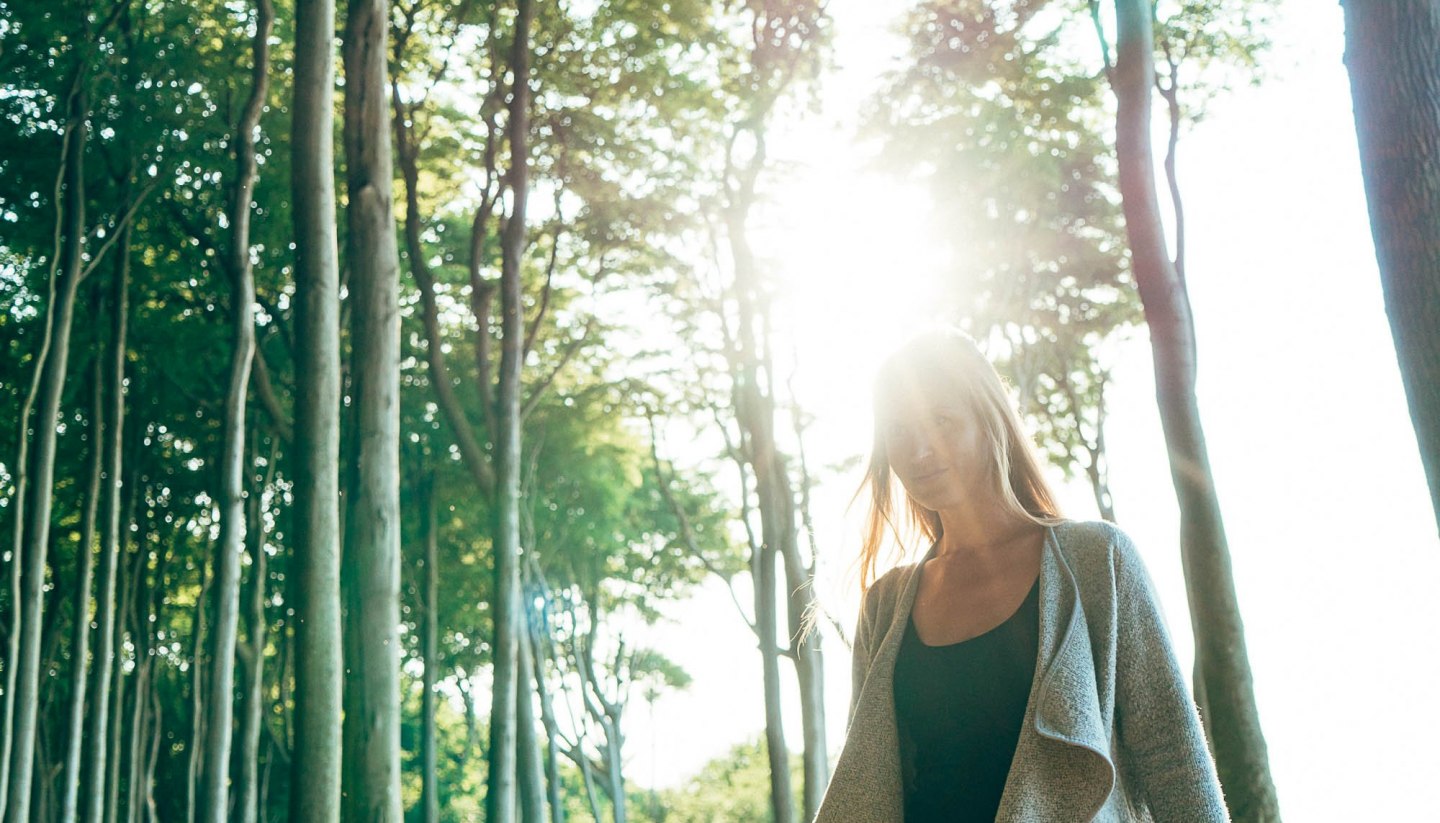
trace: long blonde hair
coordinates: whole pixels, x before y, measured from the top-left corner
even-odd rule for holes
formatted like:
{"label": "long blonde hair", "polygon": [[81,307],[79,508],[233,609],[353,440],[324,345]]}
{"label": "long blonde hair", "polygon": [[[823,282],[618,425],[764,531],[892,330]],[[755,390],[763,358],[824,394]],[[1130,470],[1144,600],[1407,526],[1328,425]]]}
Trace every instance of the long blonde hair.
{"label": "long blonde hair", "polygon": [[944,530],[938,513],[922,506],[904,491],[903,523],[897,512],[898,496],[884,437],[884,421],[879,409],[885,392],[899,377],[938,378],[961,385],[964,401],[986,435],[991,447],[990,476],[995,483],[998,498],[1008,512],[1041,525],[1053,525],[1063,519],[1053,493],[1042,472],[1030,438],[996,370],[968,335],[952,328],[921,333],[892,355],[882,367],[876,384],[874,436],[869,463],[855,499],[870,491],[859,562],[862,595],[876,580],[880,550],[887,533],[893,534],[899,548],[917,536],[932,543],[940,538]]}

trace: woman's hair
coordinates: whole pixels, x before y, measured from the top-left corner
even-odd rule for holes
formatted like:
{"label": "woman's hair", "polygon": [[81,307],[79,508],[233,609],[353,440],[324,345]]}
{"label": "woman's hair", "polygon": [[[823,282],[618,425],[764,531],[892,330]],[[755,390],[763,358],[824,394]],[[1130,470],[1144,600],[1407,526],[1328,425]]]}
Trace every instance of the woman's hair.
{"label": "woman's hair", "polygon": [[938,513],[924,507],[896,484],[884,438],[886,415],[881,411],[887,394],[902,386],[932,382],[955,387],[961,401],[984,433],[990,448],[989,478],[994,482],[997,498],[1010,513],[1039,524],[1050,525],[1063,519],[1052,492],[1042,473],[1027,432],[997,372],[969,336],[955,329],[922,332],[885,361],[876,380],[874,438],[866,474],[854,498],[859,499],[869,489],[869,505],[859,560],[861,590],[866,592],[876,579],[879,551],[888,530],[902,547],[907,537],[917,534],[932,542],[938,540],[944,531]]}

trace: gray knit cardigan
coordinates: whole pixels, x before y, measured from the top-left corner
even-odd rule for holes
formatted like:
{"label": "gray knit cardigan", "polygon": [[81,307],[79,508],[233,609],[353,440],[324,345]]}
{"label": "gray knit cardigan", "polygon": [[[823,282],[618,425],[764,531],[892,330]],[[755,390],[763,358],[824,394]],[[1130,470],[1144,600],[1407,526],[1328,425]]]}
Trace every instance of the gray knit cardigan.
{"label": "gray knit cardigan", "polygon": [[[1046,823],[1069,821],[1214,823],[1229,820],[1196,710],[1172,650],[1149,578],[1128,536],[1109,523],[1066,522],[1048,529],[1041,562],[1038,658],[1020,735],[996,820]],[[854,638],[853,688],[846,740],[815,823],[900,823],[904,815],[893,685],[895,662],[916,595],[919,564],[897,567],[880,578],[866,594]]]}

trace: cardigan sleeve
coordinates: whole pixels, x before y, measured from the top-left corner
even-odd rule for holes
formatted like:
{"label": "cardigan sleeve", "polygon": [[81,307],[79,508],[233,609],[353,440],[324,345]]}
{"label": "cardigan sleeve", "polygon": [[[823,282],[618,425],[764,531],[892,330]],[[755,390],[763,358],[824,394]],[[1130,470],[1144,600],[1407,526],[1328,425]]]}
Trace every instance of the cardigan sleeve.
{"label": "cardigan sleeve", "polygon": [[1204,821],[1211,823],[1229,820],[1216,772],[1196,710],[1171,645],[1151,581],[1130,539],[1116,529],[1114,552],[1116,596],[1116,723],[1120,746],[1135,782],[1133,794],[1147,804],[1156,823]]}
{"label": "cardigan sleeve", "polygon": [[860,695],[873,658],[872,640],[875,606],[880,581],[876,581],[864,594],[852,642],[852,689],[847,720],[847,728],[853,722]]}

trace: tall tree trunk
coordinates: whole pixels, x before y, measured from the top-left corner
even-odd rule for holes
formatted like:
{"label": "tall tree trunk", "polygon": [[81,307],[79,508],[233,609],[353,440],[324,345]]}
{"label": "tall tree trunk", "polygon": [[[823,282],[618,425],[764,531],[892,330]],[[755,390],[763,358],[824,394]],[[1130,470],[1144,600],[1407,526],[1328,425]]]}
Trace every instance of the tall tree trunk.
{"label": "tall tree trunk", "polygon": [[[33,783],[34,797],[32,801],[32,809],[36,820],[49,821],[52,817],[51,805],[52,801],[51,783],[49,779],[51,768],[51,759],[49,753],[49,745],[50,736],[48,732],[50,717],[48,713],[42,712],[38,716],[38,724],[35,755],[36,765],[35,771],[37,778]],[[47,657],[46,662],[48,665],[53,660]]]}
{"label": "tall tree trunk", "polygon": [[[543,764],[539,731],[540,725],[534,709],[534,696],[531,692],[531,684],[535,682],[535,661],[526,624],[528,620],[522,614],[522,623],[517,634],[517,778],[519,793],[520,816],[523,823],[546,823],[545,768]],[[528,611],[522,603],[521,612]]]}
{"label": "tall tree trunk", "polygon": [[768,359],[760,347],[768,345],[768,323],[756,261],[748,241],[747,219],[754,196],[754,180],[764,162],[763,142],[757,134],[757,152],[751,166],[741,175],[740,185],[730,191],[731,201],[726,209],[726,226],[734,268],[734,290],[738,305],[738,331],[733,402],[736,418],[742,430],[742,457],[752,470],[761,522],[760,546],[752,546],[756,625],[762,657],[762,675],[765,701],[767,753],[770,769],[772,811],[776,823],[787,823],[794,819],[788,748],[783,733],[778,637],[779,617],[777,560],[782,557],[782,547],[795,540],[793,497],[774,439],[774,399],[761,384],[763,378],[773,379],[773,370],[763,368]]}
{"label": "tall tree trunk", "polygon": [[1117,57],[1113,79],[1117,102],[1117,151],[1124,216],[1132,253],[1132,264],[1154,350],[1157,399],[1181,515],[1181,548],[1195,638],[1196,692],[1232,817],[1238,821],[1279,821],[1278,802],[1269,772],[1267,750],[1253,696],[1253,686],[1222,518],[1209,464],[1195,393],[1196,355],[1193,320],[1186,290],[1167,252],[1158,202],[1150,130],[1154,78],[1151,4],[1142,0],[1117,0]]}
{"label": "tall tree trunk", "polygon": [[307,377],[297,383],[294,455],[294,538],[292,582],[295,597],[294,630],[294,749],[291,759],[289,818],[294,823],[338,823],[340,816],[342,666],[342,636],[340,598],[339,445],[340,373],[338,260],[333,168],[334,0],[298,0],[296,14],[296,42],[292,142],[292,183],[296,252],[296,370]]}
{"label": "tall tree trunk", "polygon": [[276,450],[272,447],[267,463],[266,478],[259,486],[253,489],[249,503],[249,552],[251,556],[251,579],[249,589],[247,644],[243,657],[246,664],[243,703],[244,713],[240,725],[240,747],[237,764],[239,792],[236,817],[242,823],[258,823],[260,735],[265,720],[264,657],[267,634],[265,607],[267,591],[267,561],[262,506],[263,495],[273,479]]}
{"label": "tall tree trunk", "polygon": [[155,798],[155,775],[163,732],[163,714],[160,709],[160,691],[152,689],[150,713],[155,719],[152,729],[150,744],[146,757],[146,764],[143,779],[146,823],[158,823],[159,818]]}
{"label": "tall tree trunk", "polygon": [[[103,814],[104,823],[115,823],[119,818],[119,793],[121,781],[122,743],[125,721],[125,691],[126,678],[122,659],[126,627],[130,622],[133,582],[138,566],[134,561],[126,562],[122,531],[122,541],[118,547],[118,584],[119,596],[114,624],[113,647],[116,651],[111,684],[113,713],[107,728],[107,756],[105,762]],[[133,523],[138,476],[132,455],[129,476],[124,485],[124,500],[121,526]]]}
{"label": "tall tree trunk", "polygon": [[116,591],[121,542],[124,397],[128,300],[129,244],[122,246],[116,261],[109,307],[112,319],[104,382],[107,401],[103,447],[105,454],[104,483],[104,505],[96,586],[96,636],[91,689],[94,699],[86,720],[84,763],[82,772],[83,820],[87,823],[102,823],[105,779],[107,772],[107,741],[112,712],[110,707],[111,673],[116,667],[117,648],[114,642],[116,619]]}
{"label": "tall tree trunk", "polygon": [[257,171],[255,138],[268,86],[269,41],[275,15],[270,0],[257,0],[250,94],[234,131],[236,172],[229,208],[229,221],[232,229],[226,271],[232,279],[232,356],[225,404],[220,465],[220,537],[214,559],[215,622],[210,637],[209,717],[207,721],[199,819],[202,823],[226,823],[229,811],[229,771],[233,736],[235,647],[238,632],[240,563],[245,531],[244,493],[246,410],[249,380],[255,345],[253,306],[255,301],[253,276],[250,260],[250,204]]}
{"label": "tall tree trunk", "polygon": [[23,552],[13,561],[12,573],[20,577],[20,600],[11,607],[17,610],[19,654],[6,662],[16,670],[14,714],[5,736],[11,741],[5,820],[9,823],[29,823],[37,722],[44,585],[49,537],[58,418],[68,363],[69,342],[75,300],[84,265],[85,201],[83,157],[88,129],[88,99],[81,88],[69,100],[63,200],[63,246],[59,268],[51,348],[44,362],[35,429],[34,482],[26,512]]}
{"label": "tall tree trunk", "polygon": [[[132,698],[130,732],[127,739],[129,753],[126,785],[125,820],[138,823],[144,794],[144,747],[148,739],[148,725],[153,719],[149,713],[150,693],[152,688],[153,660],[149,627],[154,605],[149,563],[150,532],[146,526],[151,520],[147,517],[142,517],[137,520],[135,571],[133,607],[131,611],[131,633],[135,659],[133,674],[134,693]],[[164,556],[157,558],[154,587],[163,585],[163,570]]]}
{"label": "tall tree trunk", "polygon": [[399,717],[399,593],[400,585],[399,482],[399,375],[398,259],[392,203],[392,162],[388,110],[387,53],[388,3],[384,0],[351,0],[344,37],[345,89],[344,130],[347,166],[352,362],[351,379],[355,426],[352,434],[344,534],[347,575],[343,581],[346,607],[342,817],[347,820],[397,823],[401,820]]}
{"label": "tall tree trunk", "polygon": [[510,172],[512,207],[502,235],[502,264],[501,287],[502,342],[497,398],[495,521],[493,548],[496,579],[494,619],[492,710],[490,716],[490,754],[486,802],[486,823],[513,823],[516,818],[516,716],[518,677],[519,585],[519,499],[521,459],[520,402],[522,340],[525,331],[521,309],[521,265],[526,239],[526,209],[528,197],[528,151],[530,84],[530,26],[533,15],[533,0],[517,0],[517,14],[511,61],[512,78],[508,128],[511,153]]}
{"label": "tall tree trunk", "polygon": [[545,660],[536,630],[527,629],[522,639],[533,662],[533,684],[540,702],[541,713],[540,718],[547,737],[544,766],[548,801],[550,812],[550,823],[565,823],[564,790],[559,769],[560,735],[552,700],[545,679]]}
{"label": "tall tree trunk", "polygon": [[[134,779],[132,823],[153,823],[156,817],[154,796],[155,780],[155,768],[162,731],[164,714],[159,708],[159,690],[155,688],[155,663],[157,655],[153,652],[153,639],[143,625],[146,652],[146,686],[141,693],[145,699],[145,735],[135,734],[134,750],[136,762],[132,770]],[[169,586],[166,570],[171,556],[172,540],[160,540],[157,545],[157,555],[149,611],[150,618],[156,626],[162,625],[163,613]]]}
{"label": "tall tree trunk", "polygon": [[81,539],[77,552],[77,581],[73,596],[74,610],[71,656],[74,663],[68,707],[60,816],[61,823],[75,823],[77,816],[88,672],[91,591],[94,573],[94,544],[104,461],[104,367],[103,346],[97,345],[92,382],[92,411],[90,417],[89,437],[91,452],[91,467],[87,489]]}
{"label": "tall tree trunk", "polygon": [[788,823],[793,820],[792,789],[790,780],[788,748],[784,737],[781,706],[781,686],[779,664],[780,649],[776,644],[778,621],[776,551],[769,546],[761,546],[755,596],[756,625],[760,638],[766,729],[766,746],[769,765],[772,813],[775,823]]}
{"label": "tall tree trunk", "polygon": [[1440,526],[1440,330],[1440,171],[1440,0],[1393,3],[1345,1],[1346,63],[1350,78],[1361,162],[1385,305],[1436,519]]}
{"label": "tall tree trunk", "polygon": [[201,579],[192,621],[190,668],[191,678],[190,699],[191,719],[189,744],[187,748],[186,799],[186,823],[194,823],[198,802],[199,776],[203,766],[203,752],[201,743],[205,734],[205,702],[203,652],[206,627],[207,599],[210,588],[210,580],[207,570],[209,565],[201,563],[200,572]]}
{"label": "tall tree trunk", "polygon": [[424,604],[422,640],[423,676],[421,747],[422,751],[422,811],[421,820],[425,823],[438,823],[440,803],[438,794],[436,728],[436,682],[438,655],[438,574],[437,566],[438,518],[434,471],[426,471],[421,483],[421,497],[424,508],[423,558]]}
{"label": "tall tree trunk", "polygon": [[[7,808],[15,724],[15,696],[23,630],[21,601],[30,468],[30,418],[36,399],[40,395],[56,331],[58,285],[61,279],[60,263],[71,240],[79,236],[70,222],[83,228],[84,216],[83,168],[77,178],[81,185],[78,191],[71,184],[71,156],[83,157],[85,119],[75,120],[68,112],[61,140],[61,149],[52,197],[55,208],[54,248],[48,275],[44,318],[39,347],[32,361],[31,379],[20,409],[13,477],[14,492],[10,504],[13,530],[11,558],[6,568],[9,585],[9,624],[6,650],[3,704],[0,708],[0,819],[4,819]],[[66,97],[67,110],[83,104],[81,95],[85,74],[76,70]],[[79,213],[70,210],[71,201],[78,199]],[[81,143],[78,156],[71,145],[77,141]],[[66,261],[79,258],[78,252]]]}

